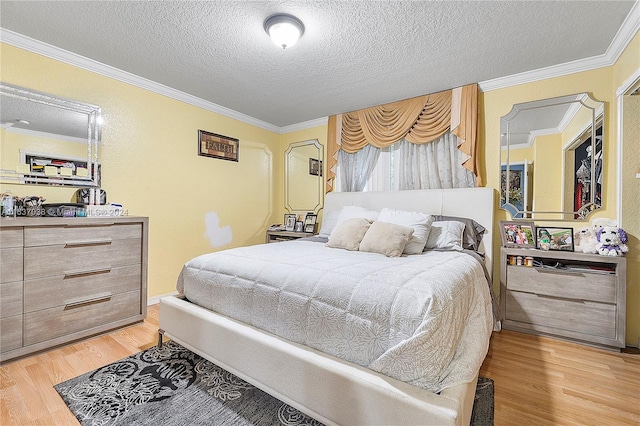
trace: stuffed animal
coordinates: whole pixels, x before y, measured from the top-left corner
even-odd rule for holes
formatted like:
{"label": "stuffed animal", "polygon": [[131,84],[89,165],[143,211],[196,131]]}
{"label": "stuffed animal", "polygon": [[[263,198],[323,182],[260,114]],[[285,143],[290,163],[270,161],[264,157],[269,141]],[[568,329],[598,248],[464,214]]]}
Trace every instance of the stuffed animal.
{"label": "stuffed animal", "polygon": [[598,243],[596,244],[597,251],[600,255],[613,256],[622,256],[629,250],[627,245],[628,239],[626,232],[623,229],[616,226],[604,226],[598,231],[597,236]]}
{"label": "stuffed animal", "polygon": [[607,218],[595,218],[590,221],[590,226],[593,232],[593,235],[596,236],[600,229],[601,229],[605,226],[612,226],[617,227],[618,225],[617,221],[613,219]]}
{"label": "stuffed animal", "polygon": [[596,234],[591,227],[584,227],[579,229],[574,236],[576,246],[575,247],[575,251],[579,252],[596,254],[597,252],[596,246],[597,242]]}

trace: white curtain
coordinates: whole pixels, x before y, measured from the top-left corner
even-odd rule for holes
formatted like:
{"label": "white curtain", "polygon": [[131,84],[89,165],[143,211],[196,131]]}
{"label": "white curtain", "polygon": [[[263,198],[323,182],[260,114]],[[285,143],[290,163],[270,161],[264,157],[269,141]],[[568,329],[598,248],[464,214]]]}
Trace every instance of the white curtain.
{"label": "white curtain", "polygon": [[347,153],[341,150],[339,151],[338,164],[338,172],[337,181],[339,190],[343,192],[363,191],[378,160],[380,150],[368,144],[362,149],[354,153]]}
{"label": "white curtain", "polygon": [[460,165],[469,157],[457,149],[459,139],[448,131],[438,139],[426,144],[413,144],[403,139],[397,143],[398,147],[396,153],[397,159],[395,163],[399,173],[397,189],[401,190],[418,189],[432,189],[470,187],[475,187],[475,177],[473,173]]}

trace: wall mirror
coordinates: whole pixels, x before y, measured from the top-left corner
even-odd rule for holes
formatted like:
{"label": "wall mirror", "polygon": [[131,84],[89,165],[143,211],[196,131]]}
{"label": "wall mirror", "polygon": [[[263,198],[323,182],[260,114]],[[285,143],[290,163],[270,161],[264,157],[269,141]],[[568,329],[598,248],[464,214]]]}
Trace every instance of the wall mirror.
{"label": "wall mirror", "polygon": [[322,207],[323,183],[323,146],[315,139],[311,140],[291,143],[285,153],[285,208],[290,212],[311,212],[318,213]]}
{"label": "wall mirror", "polygon": [[0,130],[2,138],[0,172],[0,182],[16,184],[41,184],[80,187],[98,187],[100,183],[98,156],[101,130],[101,107],[58,97],[16,86],[0,83]]}
{"label": "wall mirror", "polygon": [[602,207],[603,169],[603,129],[604,103],[596,100],[586,93],[576,94],[513,105],[511,112],[501,118],[501,177],[500,206],[509,212],[512,218],[527,218],[539,220],[585,220],[591,212]]}

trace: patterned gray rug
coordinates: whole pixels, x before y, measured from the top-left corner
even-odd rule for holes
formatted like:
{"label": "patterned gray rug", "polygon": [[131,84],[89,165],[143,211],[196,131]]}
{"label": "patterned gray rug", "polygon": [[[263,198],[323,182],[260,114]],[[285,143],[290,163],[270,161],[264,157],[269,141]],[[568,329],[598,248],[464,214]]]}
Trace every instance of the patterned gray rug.
{"label": "patterned gray rug", "polygon": [[[305,415],[174,342],[167,342],[160,350],[155,347],[54,386],[70,409],[82,425],[227,425],[240,426],[269,425],[321,425],[321,423]],[[493,425],[493,380],[480,378],[478,382],[471,424],[475,426]]]}

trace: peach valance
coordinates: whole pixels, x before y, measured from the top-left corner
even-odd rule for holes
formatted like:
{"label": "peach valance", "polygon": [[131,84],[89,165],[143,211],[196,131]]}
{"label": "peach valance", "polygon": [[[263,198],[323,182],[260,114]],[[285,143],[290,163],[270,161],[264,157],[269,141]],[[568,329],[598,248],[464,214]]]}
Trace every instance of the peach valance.
{"label": "peach valance", "polygon": [[469,157],[462,165],[474,173],[480,186],[476,152],[477,114],[477,104],[478,88],[477,83],[463,87],[395,102],[329,117],[328,139],[327,192],[332,190],[339,149],[351,153],[358,151],[367,145],[371,145],[380,148],[388,147],[404,138],[413,143],[421,144],[430,142],[440,137],[448,130],[457,136],[459,144],[458,148]]}

